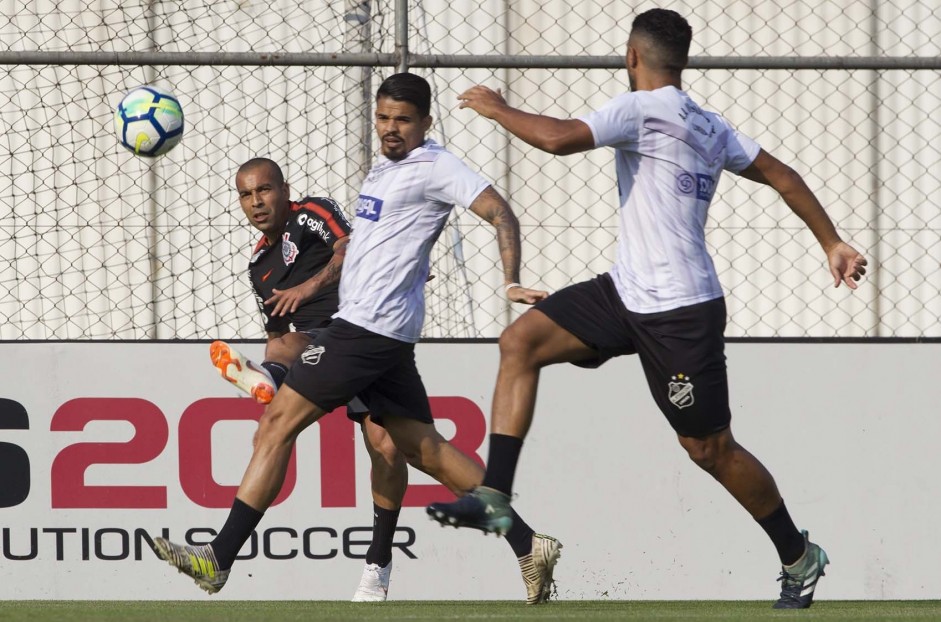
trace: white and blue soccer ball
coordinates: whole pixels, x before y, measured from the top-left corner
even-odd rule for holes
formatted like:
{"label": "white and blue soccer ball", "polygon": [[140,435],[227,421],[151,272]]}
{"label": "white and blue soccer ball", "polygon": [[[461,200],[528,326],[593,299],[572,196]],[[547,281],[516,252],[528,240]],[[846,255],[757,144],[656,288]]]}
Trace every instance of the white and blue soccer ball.
{"label": "white and blue soccer ball", "polygon": [[136,155],[150,157],[155,157],[166,153],[179,143],[182,137],[184,126],[183,111],[178,99],[169,91],[150,85],[145,85],[133,89],[126,93],[115,110],[115,130],[122,145]]}

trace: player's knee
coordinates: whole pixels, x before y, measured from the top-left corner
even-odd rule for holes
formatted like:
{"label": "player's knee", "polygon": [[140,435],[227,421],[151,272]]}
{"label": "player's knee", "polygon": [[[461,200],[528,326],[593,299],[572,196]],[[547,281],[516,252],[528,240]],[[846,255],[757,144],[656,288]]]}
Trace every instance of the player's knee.
{"label": "player's knee", "polygon": [[253,444],[256,448],[260,445],[283,443],[296,435],[289,418],[282,410],[269,406],[265,410],[259,420],[259,424],[253,440]]}
{"label": "player's knee", "polygon": [[372,458],[373,468],[393,467],[397,464],[405,460],[391,438],[386,434],[376,441],[373,446]]}
{"label": "player's knee", "polygon": [[517,321],[506,328],[502,333],[499,339],[501,362],[513,362],[519,364],[530,364],[534,362],[534,356],[537,344],[536,339],[524,322]]}
{"label": "player's knee", "polygon": [[718,453],[716,443],[712,439],[706,438],[680,437],[680,445],[685,449],[690,459],[698,466],[707,472],[712,473],[716,471]]}
{"label": "player's knee", "polygon": [[265,360],[280,362],[288,358],[289,354],[289,346],[282,336],[274,339],[270,339],[267,343],[265,351]]}
{"label": "player's knee", "polygon": [[389,434],[390,441],[396,449],[401,459],[410,465],[426,473],[433,474],[437,471],[442,449],[448,443],[431,423],[424,424],[404,419],[390,418],[386,422],[386,429]]}
{"label": "player's knee", "polygon": [[430,462],[419,446],[407,445],[406,446],[398,448],[401,458],[405,460],[410,465],[420,470],[425,471],[427,468],[426,463]]}
{"label": "player's knee", "polygon": [[434,477],[439,472],[439,459],[440,449],[439,444],[434,438],[424,437],[421,439],[417,439],[413,442],[398,445],[398,449],[406,463],[419,470]]}
{"label": "player's knee", "polygon": [[717,466],[717,462],[714,454],[710,451],[708,447],[698,447],[694,449],[687,448],[689,458],[698,466],[705,471],[711,473],[715,472]]}

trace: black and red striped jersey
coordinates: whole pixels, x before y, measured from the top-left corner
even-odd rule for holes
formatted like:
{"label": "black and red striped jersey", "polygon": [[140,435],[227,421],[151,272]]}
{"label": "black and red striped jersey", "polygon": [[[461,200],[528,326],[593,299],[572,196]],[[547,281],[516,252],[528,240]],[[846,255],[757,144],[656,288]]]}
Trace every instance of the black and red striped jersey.
{"label": "black and red striped jersey", "polygon": [[351,225],[338,204],[334,200],[324,197],[307,197],[296,202],[291,202],[289,218],[281,238],[271,245],[263,235],[256,245],[249,263],[249,276],[260,310],[264,316],[264,324],[266,332],[288,332],[292,323],[296,330],[307,330],[326,325],[338,308],[338,287],[336,283],[324,288],[292,314],[282,317],[271,317],[272,305],[264,305],[264,301],[272,297],[274,289],[283,290],[298,285],[320,272],[332,258],[334,245],[337,240],[350,234]]}

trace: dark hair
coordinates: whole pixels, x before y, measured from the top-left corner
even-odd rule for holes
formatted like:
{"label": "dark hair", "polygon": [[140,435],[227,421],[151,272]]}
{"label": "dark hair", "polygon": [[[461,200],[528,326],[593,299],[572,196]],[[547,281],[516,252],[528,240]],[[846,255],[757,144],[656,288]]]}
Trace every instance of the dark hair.
{"label": "dark hair", "polygon": [[397,101],[410,103],[415,106],[422,118],[426,117],[430,114],[431,96],[430,84],[422,77],[411,73],[397,73],[386,78],[381,84],[376,94],[376,101],[381,97],[387,97]]}
{"label": "dark hair", "polygon": [[284,183],[284,178],[283,173],[280,167],[277,163],[270,159],[262,157],[257,157],[249,160],[242,164],[237,171],[237,175],[259,166],[264,166],[269,168],[274,173],[275,179],[275,183],[280,185]]}
{"label": "dark hair", "polygon": [[689,49],[692,38],[692,30],[688,22],[676,12],[664,9],[652,9],[638,15],[634,20],[632,26],[632,35],[637,34],[646,36],[655,47],[657,51],[657,55],[663,69],[674,71],[680,71],[685,68],[688,62]]}

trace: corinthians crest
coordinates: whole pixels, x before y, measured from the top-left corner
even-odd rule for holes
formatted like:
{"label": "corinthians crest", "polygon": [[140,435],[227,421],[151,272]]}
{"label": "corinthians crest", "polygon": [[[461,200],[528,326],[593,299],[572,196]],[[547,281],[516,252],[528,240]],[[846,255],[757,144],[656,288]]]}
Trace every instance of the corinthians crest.
{"label": "corinthians crest", "polygon": [[671,382],[668,383],[669,390],[668,393],[668,398],[673,405],[680,409],[690,406],[694,404],[693,385],[690,378],[681,373],[671,377]]}
{"label": "corinthians crest", "polygon": [[297,245],[292,241],[290,239],[290,232],[284,232],[282,239],[282,255],[284,263],[287,266],[291,265],[295,260],[299,252]]}

